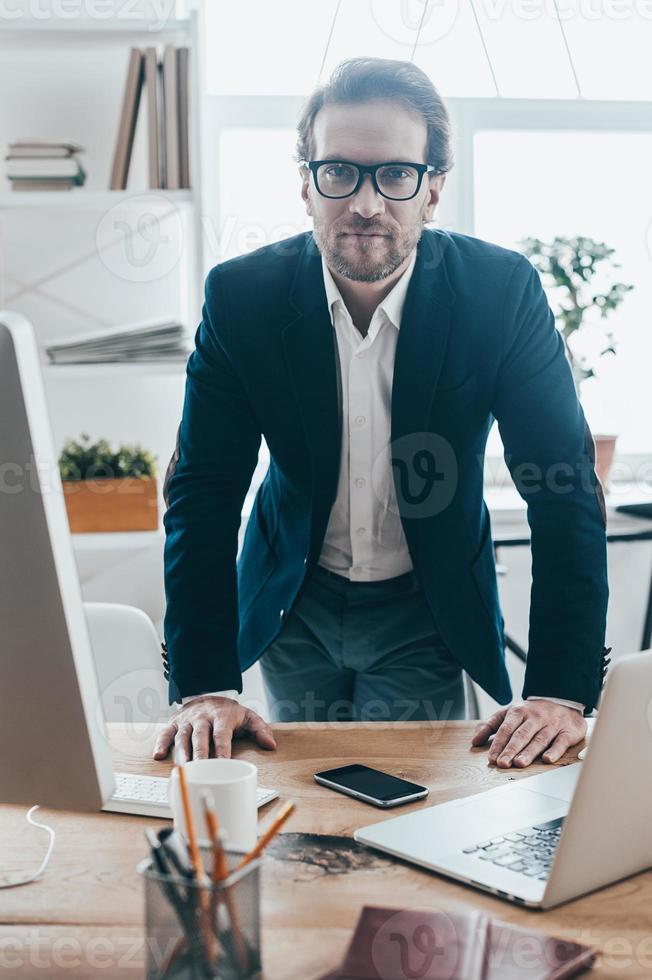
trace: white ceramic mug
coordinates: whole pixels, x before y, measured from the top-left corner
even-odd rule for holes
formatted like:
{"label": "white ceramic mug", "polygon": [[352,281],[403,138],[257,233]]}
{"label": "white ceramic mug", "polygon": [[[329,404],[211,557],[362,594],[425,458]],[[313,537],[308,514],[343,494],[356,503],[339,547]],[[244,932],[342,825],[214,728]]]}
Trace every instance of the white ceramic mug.
{"label": "white ceramic mug", "polygon": [[[200,843],[209,843],[202,799],[206,792],[217,813],[220,832],[224,834],[226,847],[247,852],[253,848],[257,840],[257,766],[245,761],[230,759],[190,760],[184,764],[191,807],[197,838]],[[177,770],[171,773],[168,788],[168,797],[173,815],[175,828],[187,836]]]}

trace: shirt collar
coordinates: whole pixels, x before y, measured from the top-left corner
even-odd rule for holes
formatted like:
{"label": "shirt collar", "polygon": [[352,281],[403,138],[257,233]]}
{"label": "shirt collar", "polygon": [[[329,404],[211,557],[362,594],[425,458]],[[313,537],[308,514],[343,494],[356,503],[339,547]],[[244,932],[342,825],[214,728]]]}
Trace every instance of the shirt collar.
{"label": "shirt collar", "polygon": [[[402,314],[407,292],[416,261],[416,247],[408,266],[377,308],[382,310],[389,321],[394,325],[396,329],[400,329]],[[326,263],[323,253],[321,258],[324,283],[329,314],[333,323],[333,305],[339,301],[346,308],[343,298],[337,285]]]}

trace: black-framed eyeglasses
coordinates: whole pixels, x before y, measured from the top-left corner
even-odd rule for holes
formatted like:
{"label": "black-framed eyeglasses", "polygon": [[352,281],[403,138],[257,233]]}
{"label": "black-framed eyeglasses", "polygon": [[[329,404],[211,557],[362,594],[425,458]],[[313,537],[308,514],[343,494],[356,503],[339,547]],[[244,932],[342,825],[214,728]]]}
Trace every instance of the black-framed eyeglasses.
{"label": "black-framed eyeglasses", "polygon": [[413,198],[419,191],[424,175],[437,172],[433,165],[401,161],[393,161],[370,165],[362,165],[349,161],[333,159],[329,160],[299,161],[302,165],[308,167],[312,173],[315,185],[319,193],[324,197],[338,199],[349,197],[357,193],[367,173],[369,174],[376,192],[387,199],[404,201]]}

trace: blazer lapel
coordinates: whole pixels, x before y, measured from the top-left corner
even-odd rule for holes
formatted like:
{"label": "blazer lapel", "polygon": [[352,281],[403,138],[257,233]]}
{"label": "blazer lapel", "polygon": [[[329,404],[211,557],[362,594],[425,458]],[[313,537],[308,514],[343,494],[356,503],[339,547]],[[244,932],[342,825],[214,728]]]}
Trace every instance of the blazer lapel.
{"label": "blazer lapel", "polygon": [[445,255],[448,239],[442,233],[424,230],[417,248],[417,256],[402,315],[395,357],[392,390],[391,444],[405,436],[428,431],[429,414],[442,366],[450,329],[451,309],[455,296],[446,271]]}
{"label": "blazer lapel", "polygon": [[327,305],[321,263],[321,256],[313,237],[310,233],[298,264],[289,299],[299,316],[283,328],[282,336],[287,364],[297,400],[313,463],[313,492],[318,496],[324,496],[330,501],[335,499],[340,465],[341,440],[340,423],[340,399],[338,389],[339,364],[335,337]]}
{"label": "blazer lapel", "polygon": [[[313,237],[310,233],[298,263],[289,298],[299,316],[283,328],[282,335],[286,359],[312,458],[315,494],[332,502],[335,498],[339,473],[341,445],[340,397],[338,387],[339,364],[335,336],[327,306],[320,254]],[[396,350],[392,390],[391,443],[406,435],[427,431],[428,418],[442,365],[450,326],[450,309],[455,296],[448,278],[444,262],[447,238],[441,233],[424,230],[417,247],[417,257],[405,302]]]}

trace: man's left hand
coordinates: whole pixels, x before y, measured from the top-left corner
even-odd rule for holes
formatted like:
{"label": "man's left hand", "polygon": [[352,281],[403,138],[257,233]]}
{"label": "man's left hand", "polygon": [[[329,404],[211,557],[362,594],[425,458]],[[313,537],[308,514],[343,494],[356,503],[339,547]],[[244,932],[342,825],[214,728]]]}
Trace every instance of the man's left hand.
{"label": "man's left hand", "polygon": [[584,739],[587,729],[586,721],[579,710],[544,700],[527,701],[520,705],[501,709],[484,722],[478,724],[472,739],[473,747],[486,744],[491,735],[495,733],[488,756],[489,762],[501,768],[526,767],[540,756],[544,763],[556,763],[568,749]]}

